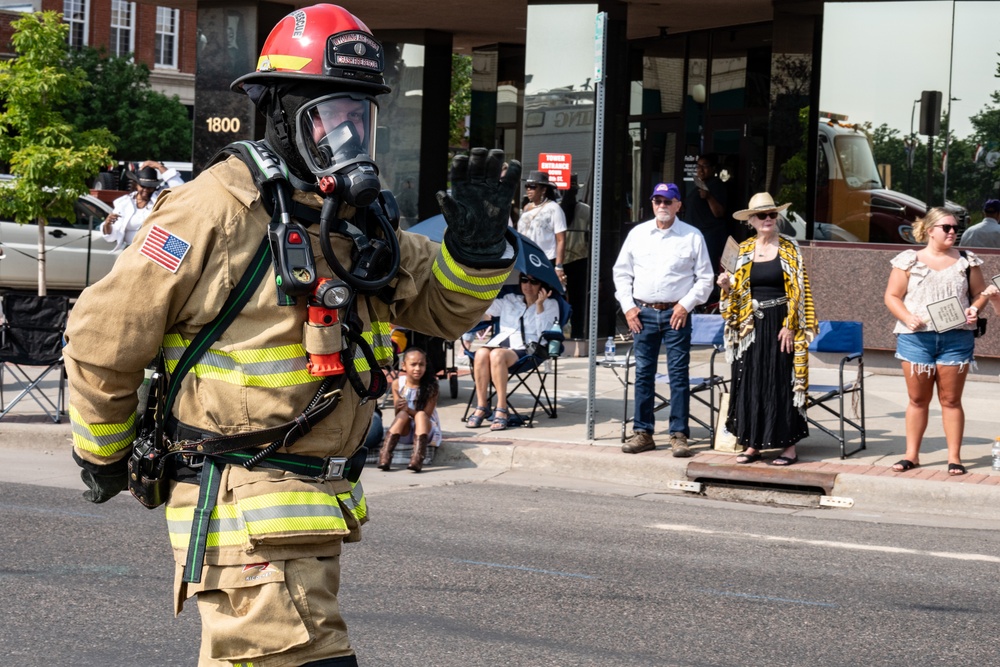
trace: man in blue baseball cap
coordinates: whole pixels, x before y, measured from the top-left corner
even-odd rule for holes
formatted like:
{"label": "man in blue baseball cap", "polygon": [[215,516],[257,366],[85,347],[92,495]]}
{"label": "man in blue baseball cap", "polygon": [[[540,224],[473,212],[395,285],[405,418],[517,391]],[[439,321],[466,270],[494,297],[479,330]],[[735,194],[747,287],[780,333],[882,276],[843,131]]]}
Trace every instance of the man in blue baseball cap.
{"label": "man in blue baseball cap", "polygon": [[669,433],[672,452],[675,457],[689,457],[689,368],[692,324],[688,314],[698,305],[704,303],[712,292],[714,276],[704,237],[699,230],[676,217],[682,204],[679,187],[672,183],[659,183],[651,196],[654,219],[638,224],[628,235],[613,268],[616,295],[633,336],[633,350],[635,362],[635,404],[632,436],[621,448],[626,453],[639,453],[655,449],[653,438],[654,424],[655,374],[661,344],[666,345],[670,393]]}
{"label": "man in blue baseball cap", "polygon": [[962,235],[958,246],[963,247],[977,247],[1000,248],[1000,208],[1000,199],[989,199],[983,204],[984,220],[966,229]]}

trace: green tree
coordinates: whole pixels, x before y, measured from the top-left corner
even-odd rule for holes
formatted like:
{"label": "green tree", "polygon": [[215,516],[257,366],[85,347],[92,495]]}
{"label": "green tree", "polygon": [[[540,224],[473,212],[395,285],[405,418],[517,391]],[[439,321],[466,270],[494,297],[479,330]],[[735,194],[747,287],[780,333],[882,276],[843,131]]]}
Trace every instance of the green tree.
{"label": "green tree", "polygon": [[151,89],[149,81],[150,71],[145,64],[133,62],[130,58],[110,55],[105,50],[88,47],[80,50],[69,50],[67,57],[68,69],[82,69],[92,85],[69,99],[63,108],[67,118],[79,129],[88,130],[108,127],[113,128],[119,139],[114,158],[122,160],[138,160],[149,159],[187,161],[191,160],[193,128],[186,109],[177,96],[169,97]]}
{"label": "green tree", "polygon": [[471,89],[472,57],[452,53],[452,60],[450,114],[450,124],[449,145],[453,147],[467,147],[465,121],[471,110]]}
{"label": "green tree", "polygon": [[16,56],[12,61],[0,62],[0,98],[4,105],[0,118],[0,160],[8,164],[15,179],[6,187],[0,187],[0,214],[11,217],[20,224],[37,221],[39,245],[39,295],[46,295],[45,266],[45,223],[48,216],[73,217],[73,205],[77,198],[88,191],[87,180],[109,161],[115,138],[107,129],[79,130],[66,120],[59,110],[62,104],[88,85],[83,70],[65,68],[66,39],[69,27],[57,12],[47,11],[24,15],[11,23],[15,30],[12,40]]}

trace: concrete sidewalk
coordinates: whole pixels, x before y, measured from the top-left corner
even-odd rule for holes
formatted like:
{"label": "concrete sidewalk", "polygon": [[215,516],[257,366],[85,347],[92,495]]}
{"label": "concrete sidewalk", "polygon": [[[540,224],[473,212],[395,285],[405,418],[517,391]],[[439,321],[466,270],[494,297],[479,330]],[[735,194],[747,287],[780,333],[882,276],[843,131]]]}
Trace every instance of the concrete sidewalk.
{"label": "concrete sidewalk", "polygon": [[[732,483],[821,487],[828,495],[851,499],[857,511],[896,511],[1000,520],[1000,472],[991,471],[991,445],[1000,432],[996,418],[997,380],[983,375],[967,382],[962,400],[967,415],[962,457],[969,474],[949,477],[940,409],[934,401],[921,450],[921,467],[902,474],[890,469],[905,453],[906,382],[901,375],[869,374],[865,377],[867,448],[842,460],[838,441],[814,427],[797,448],[801,462],[784,470],[762,463],[735,465],[735,454],[712,451],[706,429],[691,421],[691,441],[695,456],[688,459],[673,459],[667,444],[666,414],[657,412],[656,451],[633,455],[620,452],[624,388],[609,368],[597,368],[594,440],[586,440],[587,358],[564,358],[559,362],[558,415],[554,420],[540,413],[532,428],[520,427],[491,433],[485,420],[483,429],[466,429],[462,421],[472,384],[469,377],[461,377],[458,403],[443,396],[439,410],[447,437],[438,464],[469,457],[477,464],[543,470],[557,474],[610,481],[663,490],[674,488],[669,482],[703,479],[727,480]],[[708,352],[696,351],[692,354],[691,375],[708,375]],[[835,369],[814,370],[811,383],[829,383],[836,373]],[[816,409],[809,414],[830,429],[837,430],[836,419]],[[532,404],[527,394],[513,397],[512,404],[519,409]],[[692,402],[692,414],[707,420],[708,408]],[[716,372],[729,373],[722,356],[716,359]],[[859,440],[856,434],[847,451],[856,448]],[[765,451],[765,461],[780,452]],[[631,401],[626,415],[631,417]]]}
{"label": "concrete sidewalk", "polygon": [[[967,383],[964,394],[966,425],[962,454],[968,475],[948,477],[945,445],[936,398],[922,447],[920,467],[907,473],[895,473],[890,468],[905,452],[904,415],[907,400],[904,380],[900,375],[872,374],[866,377],[867,448],[842,461],[836,440],[811,426],[809,437],[798,444],[800,463],[783,470],[761,463],[736,466],[735,455],[711,450],[707,429],[691,422],[693,458],[673,459],[667,446],[665,414],[657,413],[656,450],[633,456],[620,452],[624,388],[610,369],[597,368],[594,439],[586,439],[588,359],[571,357],[559,361],[557,418],[551,419],[539,411],[533,426],[490,432],[488,420],[481,429],[467,429],[462,418],[473,387],[464,359],[459,358],[459,398],[451,400],[447,382],[442,382],[439,412],[446,437],[434,463],[413,482],[431,482],[436,468],[471,466],[501,471],[520,470],[627,485],[654,491],[676,491],[677,482],[700,481],[742,485],[818,489],[824,495],[850,500],[855,511],[942,515],[984,521],[1000,521],[1000,472],[991,471],[991,444],[1000,433],[994,413],[998,381],[989,376],[977,376]],[[61,485],[56,479],[79,485],[77,470],[69,456],[71,429],[67,419],[55,425],[33,410],[31,402],[22,402],[19,411],[0,421],[0,480]],[[708,354],[704,350],[692,354],[691,375],[708,374]],[[530,412],[530,395],[518,392],[510,403]],[[692,402],[692,414],[707,419],[708,408]],[[836,419],[824,417],[818,421],[834,430]],[[720,356],[716,371],[729,372]],[[820,375],[834,371],[815,372],[812,381],[825,381]],[[765,458],[773,458],[778,451],[768,451]],[[386,474],[375,470],[365,475]]]}

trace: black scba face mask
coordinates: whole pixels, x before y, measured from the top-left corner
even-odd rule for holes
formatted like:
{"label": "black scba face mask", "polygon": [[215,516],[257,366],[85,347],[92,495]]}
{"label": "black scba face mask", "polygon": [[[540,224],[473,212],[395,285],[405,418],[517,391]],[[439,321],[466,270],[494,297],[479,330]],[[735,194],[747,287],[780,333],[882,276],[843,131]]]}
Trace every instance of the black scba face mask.
{"label": "black scba face mask", "polygon": [[375,157],[375,135],[378,106],[373,97],[360,93],[333,93],[309,101],[301,105],[295,113],[295,140],[298,153],[312,175],[316,178],[322,192],[329,195],[334,193],[346,203],[359,208],[367,207],[379,196],[380,184]]}

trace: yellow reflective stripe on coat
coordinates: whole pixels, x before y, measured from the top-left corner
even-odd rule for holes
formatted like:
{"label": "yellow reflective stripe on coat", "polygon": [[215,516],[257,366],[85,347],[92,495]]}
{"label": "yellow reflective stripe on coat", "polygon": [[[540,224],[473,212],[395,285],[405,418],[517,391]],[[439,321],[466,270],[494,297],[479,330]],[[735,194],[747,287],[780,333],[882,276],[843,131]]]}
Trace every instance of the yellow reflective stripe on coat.
{"label": "yellow reflective stripe on coat", "polygon": [[124,423],[108,423],[90,424],[85,421],[74,407],[70,404],[69,413],[72,427],[73,445],[82,450],[103,457],[107,457],[130,446],[135,439],[135,413]]}
{"label": "yellow reflective stripe on coat", "polygon": [[355,518],[359,523],[363,522],[367,515],[367,506],[363,489],[360,482],[352,482],[352,488],[350,492],[344,492],[336,495],[341,503]]}
{"label": "yellow reflective stripe on coat", "polygon": [[[323,379],[310,375],[306,367],[307,357],[303,344],[292,344],[268,348],[230,351],[209,349],[191,370],[199,379],[212,379],[239,386],[272,388],[294,386],[318,382]],[[192,341],[183,339],[179,334],[166,334],[163,339],[163,348],[167,371],[173,372],[185,350]]]}
{"label": "yellow reflective stripe on coat", "polygon": [[[240,546],[247,543],[247,536],[236,505],[217,505],[212,511],[206,545],[207,547],[234,546]],[[170,541],[173,548],[178,549],[187,549],[189,542],[194,511],[193,507],[168,507],[166,509],[166,516]]]}
{"label": "yellow reflective stripe on coat", "polygon": [[[377,361],[379,365],[389,365],[395,356],[391,338],[392,328],[390,322],[371,321],[371,330],[362,332],[362,338],[371,346]],[[355,369],[358,373],[370,370],[368,362],[360,350],[355,350],[353,361]]]}
{"label": "yellow reflective stripe on coat", "polygon": [[[362,490],[359,485],[351,491],[335,496],[320,490],[277,492],[238,499],[236,504],[218,505],[212,511],[206,544],[207,548],[247,544],[250,540],[270,535],[293,536],[297,533],[311,535],[326,531],[345,533],[349,530],[340,505],[342,500],[355,517],[367,512]],[[166,514],[171,544],[176,549],[188,549],[194,511],[193,507],[167,507]]]}
{"label": "yellow reflective stripe on coat", "polygon": [[469,274],[449,253],[446,244],[442,243],[438,254],[432,266],[432,273],[446,289],[474,297],[486,301],[490,301],[494,299],[510,273],[510,268],[498,274],[485,276],[481,275],[475,276]]}

